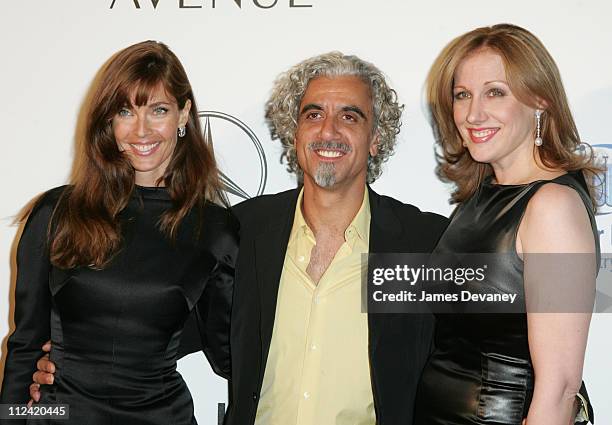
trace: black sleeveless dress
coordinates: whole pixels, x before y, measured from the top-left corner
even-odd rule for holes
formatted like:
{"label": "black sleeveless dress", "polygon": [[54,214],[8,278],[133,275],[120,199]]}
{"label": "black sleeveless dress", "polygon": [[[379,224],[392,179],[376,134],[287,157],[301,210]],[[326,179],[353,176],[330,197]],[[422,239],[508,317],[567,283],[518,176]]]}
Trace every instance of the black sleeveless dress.
{"label": "black sleeveless dress", "polygon": [[[493,425],[519,425],[527,415],[534,387],[534,373],[528,346],[526,314],[436,314],[435,348],[423,372],[417,395],[415,425],[461,425],[466,424]],[[475,194],[456,209],[434,252],[443,253],[515,253],[516,236],[520,222],[530,199],[543,184],[551,182],[568,186],[576,190],[582,198],[591,222],[598,255],[599,241],[593,209],[582,173],[570,173],[548,181],[538,181],[523,185],[494,185],[487,179]],[[523,291],[523,262],[517,255],[507,255],[510,260],[504,263],[498,276],[504,276],[500,286],[516,288],[516,293]]]}
{"label": "black sleeveless dress", "polygon": [[56,363],[55,384],[41,386],[41,404],[69,404],[69,420],[36,419],[6,420],[6,424],[143,425],[195,425],[191,395],[176,367],[177,353],[184,324],[193,309],[197,311],[204,350],[216,371],[229,373],[229,322],[238,235],[238,222],[228,210],[209,203],[202,211],[202,227],[199,233],[196,212],[192,210],[180,225],[176,239],[171,241],[159,231],[158,222],[162,213],[173,206],[166,189],[136,187],[127,207],[121,214],[123,245],[109,265],[101,271],[83,267],[63,271],[50,264],[46,241],[49,221],[63,187],[49,191],[31,213],[19,243],[15,311],[15,330],[9,340],[0,403],[26,403],[29,399],[28,389],[37,359],[42,356],[41,345],[48,339],[52,340],[51,359]]}

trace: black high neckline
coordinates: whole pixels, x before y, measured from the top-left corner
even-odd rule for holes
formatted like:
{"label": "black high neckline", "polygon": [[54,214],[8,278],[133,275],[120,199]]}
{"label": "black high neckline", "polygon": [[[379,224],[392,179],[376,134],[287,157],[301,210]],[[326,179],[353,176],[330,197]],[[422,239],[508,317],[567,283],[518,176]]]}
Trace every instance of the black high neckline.
{"label": "black high neckline", "polygon": [[152,199],[167,200],[171,200],[171,198],[168,189],[165,187],[150,187],[135,185],[134,194],[138,195],[144,199]]}

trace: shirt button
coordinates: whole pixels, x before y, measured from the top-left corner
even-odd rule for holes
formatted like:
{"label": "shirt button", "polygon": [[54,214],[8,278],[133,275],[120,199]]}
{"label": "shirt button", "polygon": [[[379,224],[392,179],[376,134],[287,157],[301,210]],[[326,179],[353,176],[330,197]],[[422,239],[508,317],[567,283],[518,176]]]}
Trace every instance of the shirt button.
{"label": "shirt button", "polygon": [[299,262],[304,262],[305,258],[304,256],[299,256],[298,259]]}
{"label": "shirt button", "polygon": [[320,297],[318,296],[316,296],[314,300],[315,304],[318,304],[316,305],[320,304]]}
{"label": "shirt button", "polygon": [[304,392],[303,396],[305,400],[306,399],[309,399],[310,397],[310,393],[308,392]]}
{"label": "shirt button", "polygon": [[253,392],[252,395],[252,397],[253,401],[257,401],[258,397],[257,393]]}
{"label": "shirt button", "polygon": [[316,344],[312,344],[310,348],[312,351],[313,351],[317,349],[317,345]]}

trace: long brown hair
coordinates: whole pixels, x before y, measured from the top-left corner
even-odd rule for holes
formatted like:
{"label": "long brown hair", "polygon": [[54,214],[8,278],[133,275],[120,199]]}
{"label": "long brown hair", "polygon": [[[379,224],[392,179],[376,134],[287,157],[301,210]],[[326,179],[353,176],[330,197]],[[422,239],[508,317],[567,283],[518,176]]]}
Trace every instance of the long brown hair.
{"label": "long brown hair", "polygon": [[472,196],[485,178],[493,173],[492,167],[486,163],[475,162],[462,144],[462,138],[453,120],[453,82],[456,69],[465,58],[483,49],[490,49],[502,57],[511,92],[524,104],[536,108],[536,100],[546,105],[542,118],[542,137],[545,143],[537,149],[543,165],[550,168],[558,168],[568,171],[582,170],[592,174],[599,170],[593,166],[593,155],[591,149],[583,149],[582,153],[576,152],[581,144],[576,126],[571,113],[558,69],[553,59],[539,39],[523,28],[510,24],[499,24],[489,27],[478,28],[452,40],[442,51],[432,66],[427,79],[426,92],[435,140],[439,147],[437,173],[441,180],[454,183],[455,188],[450,201],[461,202]]}
{"label": "long brown hair", "polygon": [[145,105],[154,89],[161,84],[167,94],[175,98],[181,110],[189,99],[191,103],[186,134],[176,146],[170,162],[158,184],[166,185],[173,206],[160,217],[159,228],[170,238],[174,238],[182,220],[193,207],[201,209],[207,201],[225,203],[212,148],[205,142],[197,114],[197,107],[187,75],[179,60],[167,46],[159,42],[145,41],[121,50],[110,58],[99,72],[85,104],[83,137],[77,136],[77,154],[71,184],[60,199],[54,212],[50,234],[50,256],[52,264],[61,268],[84,266],[103,268],[120,247],[122,237],[118,215],[127,205],[135,186],[135,172],[128,159],[119,149],[113,135],[112,120],[119,110],[133,101],[138,106]]}

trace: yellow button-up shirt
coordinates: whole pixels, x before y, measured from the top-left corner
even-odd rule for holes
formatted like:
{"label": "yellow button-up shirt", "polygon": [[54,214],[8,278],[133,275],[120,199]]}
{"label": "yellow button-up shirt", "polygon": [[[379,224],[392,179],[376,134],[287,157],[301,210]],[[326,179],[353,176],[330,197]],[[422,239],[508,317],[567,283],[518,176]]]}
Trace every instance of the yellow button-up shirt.
{"label": "yellow button-up shirt", "polygon": [[345,232],[345,241],[316,286],[306,271],[312,249],[316,243],[314,235],[304,219],[301,209],[303,191],[299,196],[281,276],[272,337],[255,421],[256,425],[375,425],[375,417],[368,356],[368,334],[367,315],[361,312],[361,280],[368,268],[361,255],[368,253],[369,240],[370,212],[367,188],[360,209]]}

